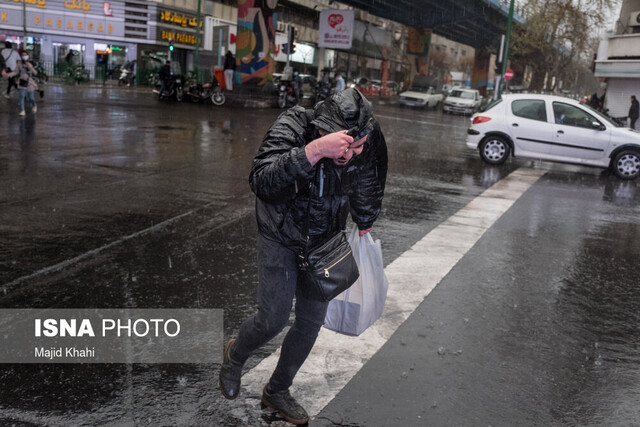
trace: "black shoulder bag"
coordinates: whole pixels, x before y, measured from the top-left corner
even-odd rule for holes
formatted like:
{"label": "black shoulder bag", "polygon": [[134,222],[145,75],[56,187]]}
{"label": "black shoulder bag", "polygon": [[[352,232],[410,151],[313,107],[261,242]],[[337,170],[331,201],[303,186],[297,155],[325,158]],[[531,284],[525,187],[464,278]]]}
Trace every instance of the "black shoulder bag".
{"label": "black shoulder bag", "polygon": [[311,202],[311,192],[309,198],[306,215],[301,233],[301,247],[298,255],[299,277],[298,283],[302,284],[304,293],[311,298],[323,301],[329,301],[350,287],[359,278],[359,271],[345,232],[341,230],[326,241],[314,248],[308,248],[309,219]]}

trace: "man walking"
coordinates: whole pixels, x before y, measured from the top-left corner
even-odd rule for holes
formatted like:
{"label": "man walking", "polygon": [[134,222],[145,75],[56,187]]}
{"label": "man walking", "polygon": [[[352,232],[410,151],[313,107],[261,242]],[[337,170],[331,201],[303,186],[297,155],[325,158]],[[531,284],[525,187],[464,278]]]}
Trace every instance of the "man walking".
{"label": "man walking", "polygon": [[295,321],[285,336],[277,366],[262,392],[262,403],[277,410],[288,421],[294,424],[306,424],[309,419],[307,412],[290,394],[289,389],[298,371],[313,347],[327,311],[328,302],[313,299],[305,293],[303,284],[298,284],[298,259],[304,226],[308,223],[308,247],[315,247],[344,229],[349,213],[363,236],[369,231],[380,213],[387,172],[387,150],[384,137],[372,113],[370,104],[356,89],[349,89],[327,99],[308,111],[298,105],[281,114],[268,131],[254,159],[249,183],[256,196],[256,214],[259,232],[257,257],[258,267],[258,312],[243,323],[236,338],[225,343],[219,379],[222,393],[227,399],[235,399],[240,391],[242,367],[252,353],[276,336],[287,324],[295,296]]}
{"label": "man walking", "polygon": [[[11,42],[5,40],[5,47],[0,53],[4,60],[5,66],[5,70],[8,74],[15,70],[17,62],[20,56],[16,50],[12,46]],[[12,87],[17,87],[15,77],[8,77],[8,83],[6,92],[4,95],[5,98],[10,98],[10,92]]]}

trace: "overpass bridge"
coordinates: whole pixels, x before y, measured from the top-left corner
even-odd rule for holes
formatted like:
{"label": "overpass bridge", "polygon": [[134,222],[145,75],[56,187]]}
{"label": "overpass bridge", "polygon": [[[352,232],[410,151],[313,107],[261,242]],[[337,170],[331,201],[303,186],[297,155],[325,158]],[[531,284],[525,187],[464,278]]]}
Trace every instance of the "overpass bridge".
{"label": "overpass bridge", "polygon": [[[506,30],[510,4],[495,0],[339,0],[340,3],[364,10],[373,15],[386,18],[418,29],[429,30],[448,39],[477,48],[492,46],[499,47],[500,37]],[[514,13],[514,24],[524,24],[524,19]]]}

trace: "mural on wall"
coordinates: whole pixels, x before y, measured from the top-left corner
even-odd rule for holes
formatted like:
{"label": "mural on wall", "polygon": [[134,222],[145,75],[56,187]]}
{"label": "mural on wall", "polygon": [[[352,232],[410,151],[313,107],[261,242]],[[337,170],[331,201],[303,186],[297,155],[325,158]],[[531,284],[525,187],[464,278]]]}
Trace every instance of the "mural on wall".
{"label": "mural on wall", "polygon": [[274,70],[275,62],[275,41],[276,15],[275,11],[278,0],[238,0],[238,22],[236,44],[236,51],[237,71],[241,73],[241,80],[243,84],[252,84],[260,86],[267,82]]}
{"label": "mural on wall", "polygon": [[486,47],[476,49],[476,53],[475,58],[471,81],[471,87],[478,90],[483,97],[486,93],[488,83],[490,60],[491,55],[489,51]]}

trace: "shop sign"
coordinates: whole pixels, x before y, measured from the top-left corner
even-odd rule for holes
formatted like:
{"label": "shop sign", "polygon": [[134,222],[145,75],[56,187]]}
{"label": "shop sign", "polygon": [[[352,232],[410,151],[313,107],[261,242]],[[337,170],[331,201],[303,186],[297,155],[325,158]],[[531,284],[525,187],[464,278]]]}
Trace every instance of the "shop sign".
{"label": "shop sign", "polygon": [[318,46],[322,47],[338,49],[350,49],[352,45],[354,22],[354,10],[325,10],[320,13],[319,34],[319,39]]}
{"label": "shop sign", "polygon": [[[158,22],[164,24],[168,24],[185,28],[190,27],[197,28],[197,16],[192,15],[174,11],[166,10],[159,9],[160,14]],[[202,21],[199,26],[202,27]]]}
{"label": "shop sign", "polygon": [[[53,0],[26,0],[26,4],[36,4],[36,8],[26,7],[26,23],[27,31],[31,32],[54,33],[58,34],[81,35],[89,37],[124,37],[124,18],[116,18],[86,13],[91,9],[91,5],[85,1]],[[0,24],[23,26],[23,11],[21,6],[7,5],[0,14]],[[15,0],[5,0],[5,2],[15,3]],[[73,13],[69,10],[78,10]],[[104,12],[101,8],[98,12]]]}
{"label": "shop sign", "polygon": [[196,45],[196,34],[192,33],[170,30],[158,29],[159,40],[166,41],[168,42],[170,40],[176,43],[191,45]]}

